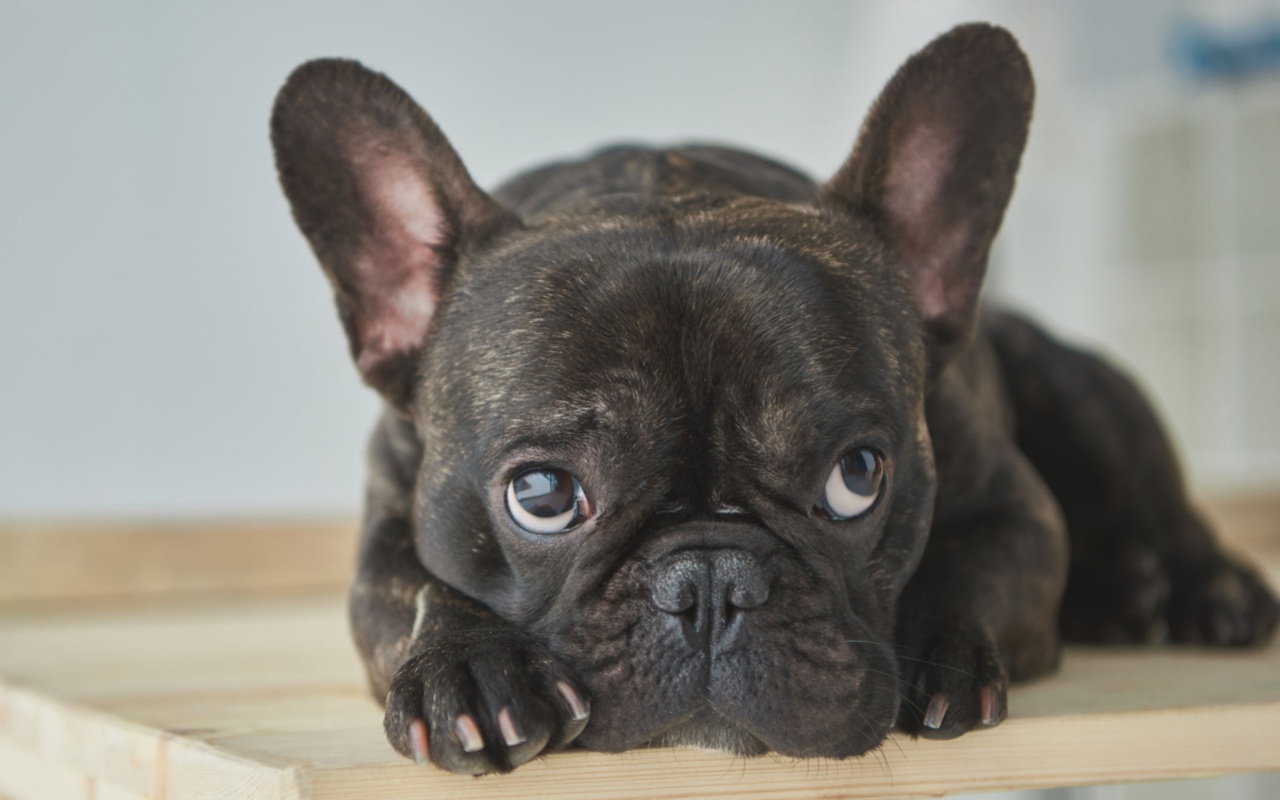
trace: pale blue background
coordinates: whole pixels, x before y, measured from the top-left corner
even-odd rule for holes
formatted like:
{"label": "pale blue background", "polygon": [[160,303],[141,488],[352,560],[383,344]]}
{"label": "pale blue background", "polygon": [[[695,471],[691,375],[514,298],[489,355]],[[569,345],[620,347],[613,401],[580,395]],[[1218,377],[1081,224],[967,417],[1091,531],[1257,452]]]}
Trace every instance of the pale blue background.
{"label": "pale blue background", "polygon": [[[293,65],[321,54],[357,57],[395,77],[430,110],[484,185],[544,158],[615,140],[723,139],[766,151],[825,176],[844,159],[867,104],[903,58],[957,21],[988,18],[1009,25],[1029,52],[1039,81],[1039,106],[1022,178],[995,260],[993,285],[1062,329],[1123,356],[1155,388],[1201,483],[1211,486],[1273,485],[1280,480],[1280,417],[1268,392],[1280,392],[1273,347],[1280,347],[1280,291],[1275,256],[1227,265],[1253,284],[1217,282],[1219,251],[1116,284],[1128,262],[1108,231],[1130,130],[1166,113],[1189,114],[1202,128],[1255,95],[1280,109],[1272,87],[1237,95],[1181,87],[1163,59],[1169,23],[1184,12],[1232,25],[1255,18],[1275,3],[958,0],[951,2],[753,2],[657,0],[642,3],[556,2],[35,2],[3,0],[0,10],[0,514],[170,514],[350,511],[360,502],[362,444],[377,402],[354,378],[326,288],[275,184],[265,125],[274,92]],[[1233,289],[1212,305],[1186,276],[1193,273]],[[1246,319],[1237,295],[1264,306]],[[1241,355],[1257,351],[1261,369]]]}

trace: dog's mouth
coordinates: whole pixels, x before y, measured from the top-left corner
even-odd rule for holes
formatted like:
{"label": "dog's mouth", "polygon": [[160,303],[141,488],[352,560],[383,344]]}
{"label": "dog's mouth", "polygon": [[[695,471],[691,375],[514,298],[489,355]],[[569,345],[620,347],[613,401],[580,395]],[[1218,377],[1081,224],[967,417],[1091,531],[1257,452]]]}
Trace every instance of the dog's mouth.
{"label": "dog's mouth", "polygon": [[769,745],[709,705],[705,705],[694,710],[649,741],[649,746],[664,747],[690,747],[731,753],[745,756],[762,755],[770,750]]}
{"label": "dog's mouth", "polygon": [[[761,709],[721,708],[706,699],[662,721],[658,730],[643,731],[643,722],[657,722],[652,718],[664,716],[661,711],[647,713],[634,708],[609,708],[606,697],[594,706],[592,720],[577,742],[584,748],[615,752],[641,747],[673,747],[707,749],[742,756],[758,756],[772,751],[784,756],[845,758],[862,755],[880,744],[897,715],[896,693],[887,685],[871,687],[869,696],[850,698],[824,707],[796,708],[782,720],[776,719],[770,698],[761,698]],[[669,702],[672,698],[654,697],[652,703]]]}
{"label": "dog's mouth", "polygon": [[709,671],[695,659],[683,662],[660,658],[626,662],[626,667],[582,674],[593,695],[592,719],[578,740],[585,748],[616,752],[639,747],[694,747],[751,756],[772,752],[791,757],[849,757],[861,755],[879,745],[896,718],[898,709],[897,679],[893,664],[850,659],[840,663],[812,665],[803,649],[789,652],[793,659],[758,658],[770,648],[764,646],[711,665]]}
{"label": "dog's mouth", "polygon": [[777,547],[773,537],[748,525],[715,523],[668,532],[657,557],[631,559],[600,590],[583,599],[549,637],[549,644],[580,675],[592,697],[592,719],[578,740],[588,748],[616,752],[643,745],[697,747],[753,755],[769,751],[797,757],[859,755],[879,744],[897,715],[897,669],[883,619],[867,613],[878,607],[866,602],[858,615],[835,589],[827,591],[791,552]]}
{"label": "dog's mouth", "polygon": [[589,725],[576,743],[584,748],[610,751],[633,749],[637,747],[670,747],[703,749],[743,756],[761,755],[776,749],[762,737],[751,732],[739,720],[705,700],[666,724],[661,730],[640,736],[639,740],[623,743],[616,740],[617,731],[604,732],[599,725]]}

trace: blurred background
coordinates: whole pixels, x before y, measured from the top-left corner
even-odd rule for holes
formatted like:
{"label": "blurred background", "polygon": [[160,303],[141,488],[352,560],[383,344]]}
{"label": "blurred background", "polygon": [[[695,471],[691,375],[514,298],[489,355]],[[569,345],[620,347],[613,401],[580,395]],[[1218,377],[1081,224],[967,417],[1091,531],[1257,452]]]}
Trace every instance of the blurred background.
{"label": "blurred background", "polygon": [[[327,288],[277,188],[266,129],[271,100],[290,68],[316,56],[354,56],[403,84],[440,123],[480,183],[489,186],[524,167],[621,139],[661,142],[716,140],[760,150],[825,178],[845,159],[867,105],[906,56],[958,21],[991,20],[1011,28],[1031,58],[1039,87],[1035,122],[1016,194],[994,256],[988,295],[1032,312],[1061,334],[1109,353],[1153,392],[1201,493],[1267,490],[1280,486],[1280,51],[1280,2],[1185,0],[976,0],[859,2],[720,0],[470,2],[79,2],[1,0],[0,38],[0,409],[0,518],[355,514],[362,494],[364,441],[378,401],[355,378]],[[1133,789],[1055,790],[1043,797],[1274,797],[1280,790],[1273,776]]]}
{"label": "blurred background", "polygon": [[1140,0],[949,0],[945,2],[587,2],[328,2],[82,3],[5,1],[0,37],[0,228],[0,516],[192,515],[355,511],[361,496],[363,444],[377,401],[355,378],[325,284],[277,188],[265,125],[274,92],[294,65],[322,54],[356,57],[394,77],[431,112],[484,186],[549,157],[576,154],[611,140],[719,140],[761,150],[825,177],[845,158],[866,107],[903,58],[958,21],[993,20],[1012,29],[1030,56],[1038,81],[1038,105],[1021,178],[993,260],[988,293],[1035,313],[1062,334],[1108,351],[1152,390],[1201,491],[1275,486],[1280,479],[1280,100],[1277,37],[1280,3]]}

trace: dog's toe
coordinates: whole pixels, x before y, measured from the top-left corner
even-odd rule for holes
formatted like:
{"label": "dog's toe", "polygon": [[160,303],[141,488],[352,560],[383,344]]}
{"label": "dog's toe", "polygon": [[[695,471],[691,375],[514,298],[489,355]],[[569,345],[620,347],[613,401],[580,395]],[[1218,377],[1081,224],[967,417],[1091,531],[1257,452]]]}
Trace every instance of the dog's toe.
{"label": "dog's toe", "polygon": [[590,715],[584,695],[567,669],[538,643],[519,634],[480,631],[431,644],[404,664],[396,676],[387,697],[385,723],[388,738],[394,748],[419,763],[429,761],[449,771],[471,775],[510,771],[552,748],[567,744],[580,734]]}
{"label": "dog's toe", "polygon": [[993,727],[1006,718],[1008,676],[1007,669],[994,643],[985,634],[938,634],[926,640],[916,652],[900,655],[901,673],[901,702],[898,727],[909,733],[927,738],[950,739],[978,727]]}
{"label": "dog's toe", "polygon": [[1167,635],[1166,612],[1170,594],[1170,581],[1164,566],[1152,550],[1134,546],[1101,558],[1073,563],[1059,617],[1063,637],[1069,641],[1111,644],[1147,643],[1163,640]]}
{"label": "dog's toe", "polygon": [[1250,569],[1227,559],[1223,559],[1208,567],[1192,570],[1180,575],[1174,580],[1168,615],[1171,639],[1178,642],[1216,646],[1247,646],[1265,643],[1272,637],[1280,620],[1280,607],[1267,585]]}

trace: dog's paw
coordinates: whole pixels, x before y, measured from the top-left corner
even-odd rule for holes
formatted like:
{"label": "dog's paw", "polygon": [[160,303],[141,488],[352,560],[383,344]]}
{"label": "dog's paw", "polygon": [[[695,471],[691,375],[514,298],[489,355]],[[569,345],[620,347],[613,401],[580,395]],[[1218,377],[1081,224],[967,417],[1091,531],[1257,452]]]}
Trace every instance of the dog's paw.
{"label": "dog's paw", "polygon": [[1265,582],[1253,571],[1224,557],[1205,567],[1179,576],[1173,581],[1168,612],[1170,638],[1177,642],[1218,646],[1248,646],[1266,643],[1274,633],[1280,620],[1280,606]]}
{"label": "dog's paw", "polygon": [[563,746],[578,736],[589,720],[588,698],[571,671],[540,643],[516,631],[479,630],[441,636],[407,661],[394,677],[386,702],[385,728],[389,741],[398,752],[421,763],[429,760],[445,770],[471,775],[510,771],[550,749]]}
{"label": "dog's paw", "polygon": [[994,727],[1007,716],[1008,670],[994,641],[987,634],[958,628],[922,637],[918,646],[909,646],[899,654],[901,701],[897,725],[900,729],[915,736],[943,739],[954,738],[976,727]]}
{"label": "dog's paw", "polygon": [[1108,554],[1106,558],[1073,563],[1059,614],[1060,627],[1064,638],[1069,641],[1114,644],[1159,642],[1167,635],[1166,615],[1171,590],[1168,574],[1155,552],[1147,548],[1133,547]]}

